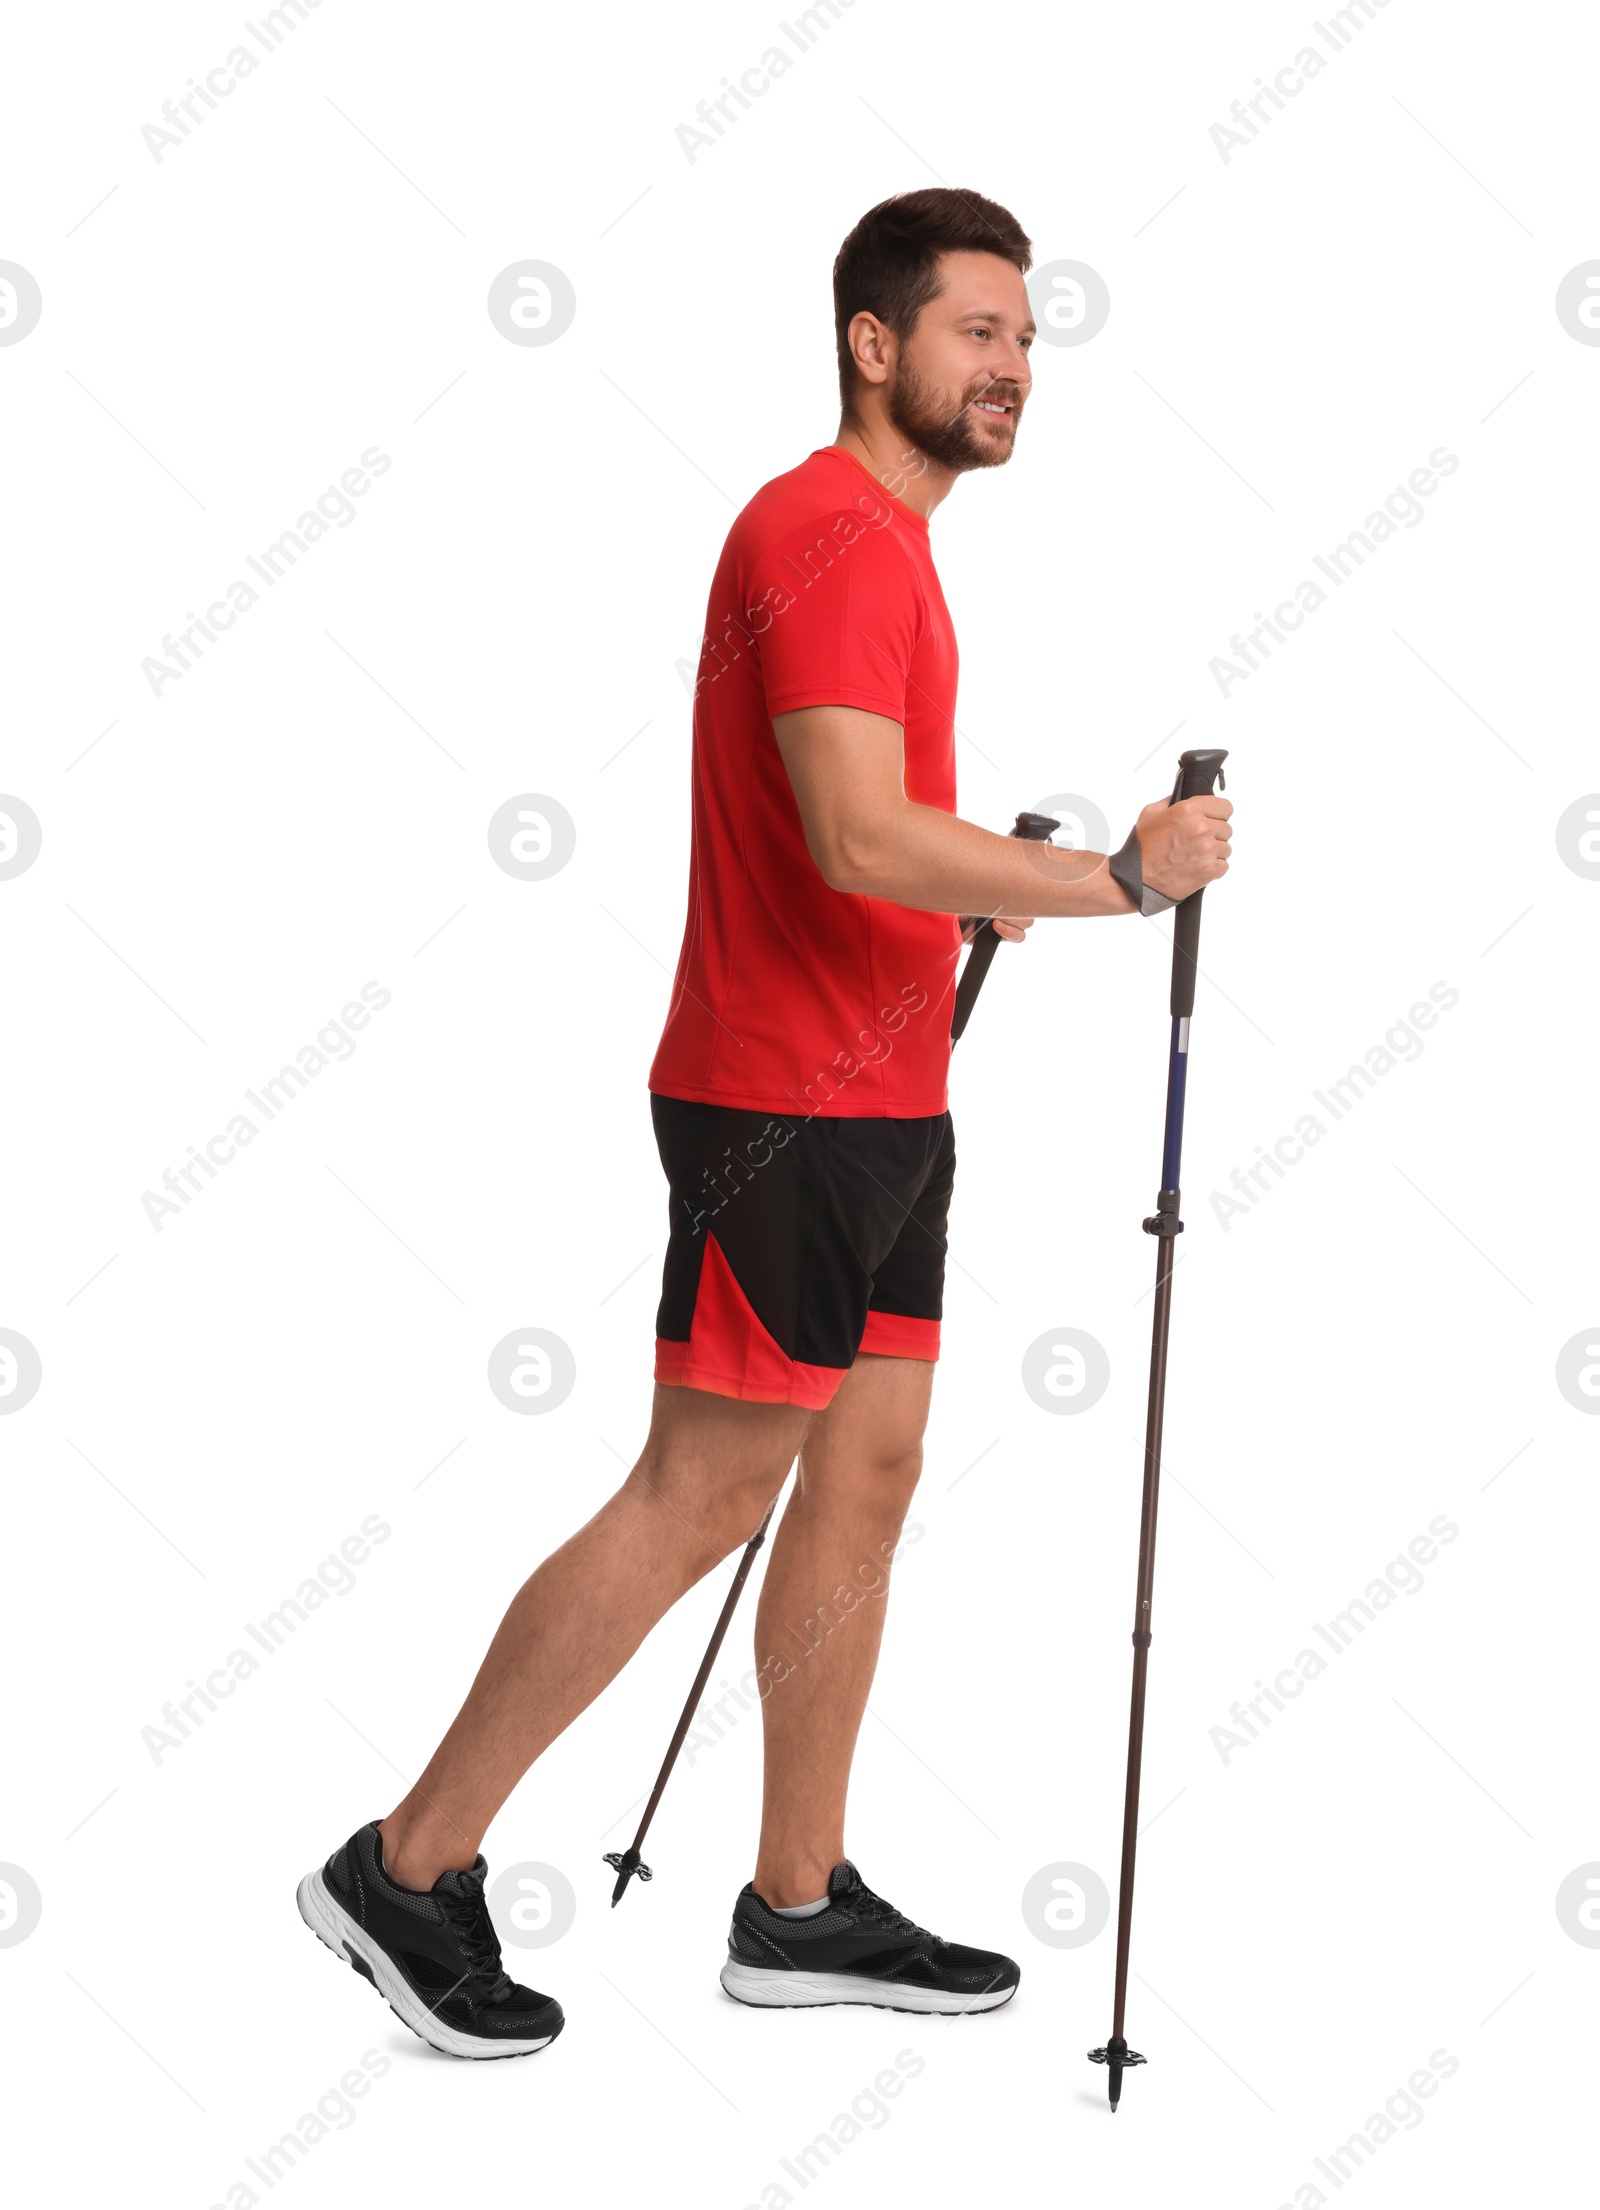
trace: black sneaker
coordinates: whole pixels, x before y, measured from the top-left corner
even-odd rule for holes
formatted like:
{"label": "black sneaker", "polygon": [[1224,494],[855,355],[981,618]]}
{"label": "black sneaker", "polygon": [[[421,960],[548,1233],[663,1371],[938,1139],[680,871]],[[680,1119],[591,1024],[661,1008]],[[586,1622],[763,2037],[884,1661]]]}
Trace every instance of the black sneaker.
{"label": "black sneaker", "polygon": [[434,2048],[459,2057],[490,2060],[544,2049],[562,2030],[565,2016],[556,2000],[514,1983],[506,1972],[483,1892],[487,1867],[481,1854],[471,1869],[446,1871],[426,1894],[398,1887],[385,1873],[377,1821],[362,1828],[298,1884],[297,1901],[301,1916],[325,1944],[374,1985],[400,2019]]}
{"label": "black sneaker", "polygon": [[1001,1954],[950,1943],[917,1926],[867,1887],[853,1864],[846,1860],[833,1869],[828,1884],[828,1906],[807,1918],[784,1917],[773,1911],[748,1884],[736,1900],[729,1938],[729,1958],[720,1975],[724,1991],[743,2003],[766,2008],[854,2003],[921,2013],[959,2013],[996,2009],[1015,1993],[1021,1973],[1016,1962]]}

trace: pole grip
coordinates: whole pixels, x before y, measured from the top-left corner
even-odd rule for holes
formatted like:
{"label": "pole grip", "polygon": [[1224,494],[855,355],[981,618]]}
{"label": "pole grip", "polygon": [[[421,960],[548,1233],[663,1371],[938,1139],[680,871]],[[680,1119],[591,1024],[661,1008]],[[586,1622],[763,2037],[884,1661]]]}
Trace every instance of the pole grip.
{"label": "pole grip", "polygon": [[[1194,1008],[1202,892],[1197,890],[1175,908],[1170,1012],[1175,1017],[1189,1017]],[[1226,748],[1189,750],[1180,755],[1179,771],[1169,803],[1209,794],[1226,781],[1221,771],[1228,755]]]}
{"label": "pole grip", "polygon": [[[962,1035],[990,965],[1001,942],[991,920],[983,919],[977,927],[957,991],[952,1015],[951,1040],[952,1046]],[[1010,836],[1029,841],[1047,842],[1060,823],[1058,819],[1024,810],[1018,814]],[[962,919],[963,931],[973,917]]]}

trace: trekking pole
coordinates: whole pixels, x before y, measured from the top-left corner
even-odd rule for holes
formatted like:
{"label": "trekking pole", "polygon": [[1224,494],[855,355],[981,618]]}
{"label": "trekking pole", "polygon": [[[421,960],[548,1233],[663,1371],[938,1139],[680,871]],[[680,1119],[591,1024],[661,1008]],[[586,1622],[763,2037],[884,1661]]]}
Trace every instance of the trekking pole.
{"label": "trekking pole", "polygon": [[[1145,2056],[1129,2048],[1124,2033],[1153,1581],[1174,1242],[1182,1228],[1179,1186],[1190,1024],[1194,1002],[1202,891],[1197,890],[1175,908],[1170,1010],[1172,1018],[1161,1187],[1156,1214],[1142,1221],[1144,1230],[1158,1239],[1136,1596],[1127,1771],[1119,1890],[1113,2029],[1107,2045],[1089,2052],[1090,2060],[1108,2067],[1109,2104],[1114,2113],[1119,2103],[1124,2069],[1145,2063]],[[1225,749],[1183,752],[1171,802],[1209,794],[1221,783]]]}
{"label": "trekking pole", "polygon": [[[961,1037],[999,944],[1003,941],[994,927],[992,919],[984,918],[978,923],[956,995],[951,1028],[952,1047]],[[1019,812],[1010,836],[1036,842],[1047,842],[1060,823],[1057,819],[1031,812]],[[973,917],[963,920],[963,930]]]}
{"label": "trekking pole", "polygon": [[604,1861],[618,1870],[612,1897],[612,1908],[619,1904],[634,1874],[647,1882],[653,1877],[651,1868],[641,1861],[640,1850],[708,1680],[757,1552],[764,1542],[778,1500],[775,1495],[759,1527],[746,1546],[656,1780],[632,1844],[627,1851],[607,1853]]}

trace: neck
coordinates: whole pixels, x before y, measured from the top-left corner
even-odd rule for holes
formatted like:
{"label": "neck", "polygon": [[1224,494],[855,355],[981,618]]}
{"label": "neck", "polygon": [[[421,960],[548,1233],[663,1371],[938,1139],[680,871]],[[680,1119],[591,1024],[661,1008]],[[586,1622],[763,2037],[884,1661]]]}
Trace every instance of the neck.
{"label": "neck", "polygon": [[881,407],[875,407],[842,420],[833,442],[856,457],[891,494],[923,516],[928,518],[953,487],[958,473],[909,444]]}

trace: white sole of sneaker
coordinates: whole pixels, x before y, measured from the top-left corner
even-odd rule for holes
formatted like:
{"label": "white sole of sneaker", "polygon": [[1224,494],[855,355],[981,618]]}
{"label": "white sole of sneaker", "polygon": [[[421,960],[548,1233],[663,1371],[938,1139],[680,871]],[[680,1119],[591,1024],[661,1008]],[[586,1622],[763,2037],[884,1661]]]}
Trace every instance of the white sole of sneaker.
{"label": "white sole of sneaker", "polygon": [[1014,1986],[971,1995],[900,1986],[867,1977],[837,1974],[814,1974],[749,1966],[729,1960],[720,1973],[721,1986],[735,2001],[759,2007],[809,2007],[842,2004],[856,2004],[922,2014],[955,2015],[992,2010],[1006,2003],[1016,1991]]}
{"label": "white sole of sneaker", "polygon": [[462,2033],[440,2020],[402,1977],[384,1951],[367,1936],[330,1891],[320,1867],[305,1875],[297,1888],[297,1905],[303,1921],[333,1953],[368,1977],[398,2017],[422,2040],[441,2052],[472,2060],[488,2060],[538,2052],[557,2037],[553,2034],[534,2039],[489,2042]]}

